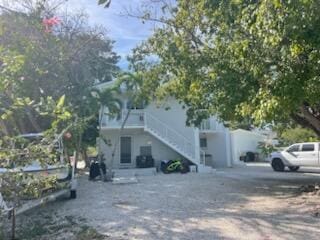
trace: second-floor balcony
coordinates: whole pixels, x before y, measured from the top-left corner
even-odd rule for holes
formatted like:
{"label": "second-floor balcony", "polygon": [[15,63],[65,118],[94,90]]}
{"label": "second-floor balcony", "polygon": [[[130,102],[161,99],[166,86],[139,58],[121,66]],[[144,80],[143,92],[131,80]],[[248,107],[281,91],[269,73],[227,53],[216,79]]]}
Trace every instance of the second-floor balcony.
{"label": "second-floor balcony", "polygon": [[[143,128],[145,125],[145,111],[142,109],[131,109],[129,115],[128,114],[129,110],[125,109],[126,110],[121,110],[120,114],[117,116],[111,116],[107,114],[102,117],[101,127],[105,129],[113,129],[121,128],[122,124],[125,122],[124,128]],[[199,128],[200,132],[208,132],[206,133],[215,132],[219,132],[224,130],[224,127],[222,123],[218,122],[215,118],[212,117],[210,118],[202,121],[202,122]]]}
{"label": "second-floor balcony", "polygon": [[110,128],[108,129],[117,128],[121,128],[122,125],[125,121],[125,127],[128,128],[140,128],[144,127],[144,110],[140,110],[132,109],[128,116],[128,110],[122,110],[118,116],[114,116],[104,115],[102,118],[101,127],[104,128]]}

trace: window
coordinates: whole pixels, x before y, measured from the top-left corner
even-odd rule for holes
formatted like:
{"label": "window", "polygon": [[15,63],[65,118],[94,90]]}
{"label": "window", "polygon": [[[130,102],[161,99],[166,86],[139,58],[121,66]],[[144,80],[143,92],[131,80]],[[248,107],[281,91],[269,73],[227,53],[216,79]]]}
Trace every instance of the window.
{"label": "window", "polygon": [[200,147],[203,148],[207,148],[207,139],[205,138],[200,138]]}
{"label": "window", "polygon": [[288,152],[298,152],[299,150],[299,145],[294,145],[290,147],[287,151]]}
{"label": "window", "polygon": [[303,144],[302,147],[302,151],[314,151],[314,144]]}

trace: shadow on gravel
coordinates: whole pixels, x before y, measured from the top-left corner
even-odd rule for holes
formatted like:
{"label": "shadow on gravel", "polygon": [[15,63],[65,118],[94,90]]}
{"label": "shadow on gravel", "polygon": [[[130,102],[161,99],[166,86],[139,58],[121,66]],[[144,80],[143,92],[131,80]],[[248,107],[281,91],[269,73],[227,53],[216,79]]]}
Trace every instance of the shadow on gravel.
{"label": "shadow on gravel", "polygon": [[[228,175],[190,174],[157,175],[150,177],[142,177],[137,184],[114,185],[107,183],[88,182],[86,179],[82,179],[79,184],[78,197],[75,201],[62,201],[51,204],[49,208],[36,211],[21,220],[32,230],[32,226],[38,226],[36,219],[46,219],[56,227],[46,227],[46,238],[35,237],[30,239],[77,239],[83,228],[90,228],[89,235],[95,232],[99,234],[96,239],[113,239],[117,240],[146,239],[177,239],[181,240],[194,239],[208,240],[221,239],[317,239],[320,232],[318,227],[319,220],[282,207],[281,203],[296,196],[296,191],[300,185],[314,183],[314,178],[298,179],[291,178],[287,179],[278,178],[274,175],[268,176],[260,175],[237,178],[232,178]],[[262,202],[264,197],[275,205],[279,205],[270,207]],[[70,232],[70,220],[76,230]],[[254,208],[255,204],[260,207]]]}

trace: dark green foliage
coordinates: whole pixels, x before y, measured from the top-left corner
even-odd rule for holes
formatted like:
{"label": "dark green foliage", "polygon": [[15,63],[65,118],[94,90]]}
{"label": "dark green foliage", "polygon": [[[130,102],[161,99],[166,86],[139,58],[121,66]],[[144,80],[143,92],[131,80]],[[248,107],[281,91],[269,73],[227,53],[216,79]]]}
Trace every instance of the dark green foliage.
{"label": "dark green foliage", "polygon": [[[303,126],[311,129],[320,135],[320,103],[319,99],[320,85],[319,70],[320,54],[320,2],[316,0],[281,1],[277,0],[273,1],[265,0],[259,1],[239,0],[235,1],[223,0],[210,1],[206,0],[194,1],[178,0],[173,8],[164,2],[165,14],[156,20],[162,23],[148,40],[135,49],[130,59],[134,71],[143,73],[143,87],[151,92],[157,97],[162,98],[168,95],[173,95],[186,105],[188,113],[188,122],[197,123],[211,114],[215,114],[223,120],[229,122],[240,122],[249,118],[252,124],[261,125],[267,123],[295,121]],[[140,18],[144,21],[154,19],[151,11]]]}
{"label": "dark green foliage", "polygon": [[285,146],[287,146],[296,143],[302,142],[306,142],[319,141],[319,138],[312,130],[304,128],[298,127],[294,127],[296,128],[289,128],[283,131],[280,136],[281,144]]}
{"label": "dark green foliage", "polygon": [[[25,13],[9,12],[3,12],[0,16],[1,35],[0,42],[0,46],[13,52],[23,60],[20,71],[16,77],[15,92],[19,97],[26,97],[35,101],[39,101],[42,98],[49,96],[56,100],[64,94],[71,110],[78,115],[83,114],[83,107],[86,103],[86,98],[90,93],[94,84],[109,81],[116,76],[119,69],[116,65],[119,58],[112,50],[113,42],[106,37],[104,29],[90,27],[87,21],[86,15],[81,13],[61,17],[62,24],[56,26],[51,33],[45,32],[42,23],[42,18],[47,9],[30,10]],[[24,117],[26,121],[22,121],[17,125],[19,132],[38,132],[48,128],[51,120],[38,115],[29,107],[28,112],[15,117],[18,119]],[[2,104],[9,106],[13,104],[5,95],[0,96]],[[12,131],[14,127],[7,123],[4,124],[8,126],[8,131]],[[55,11],[50,14],[54,15]]]}

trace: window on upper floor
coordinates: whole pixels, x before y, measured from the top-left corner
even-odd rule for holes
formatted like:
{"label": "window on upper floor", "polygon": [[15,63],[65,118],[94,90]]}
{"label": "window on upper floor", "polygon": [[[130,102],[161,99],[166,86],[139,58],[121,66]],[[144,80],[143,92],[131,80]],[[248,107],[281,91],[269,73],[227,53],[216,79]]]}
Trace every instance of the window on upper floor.
{"label": "window on upper floor", "polygon": [[207,138],[202,137],[201,139],[200,137],[200,147],[203,148],[207,148]]}

